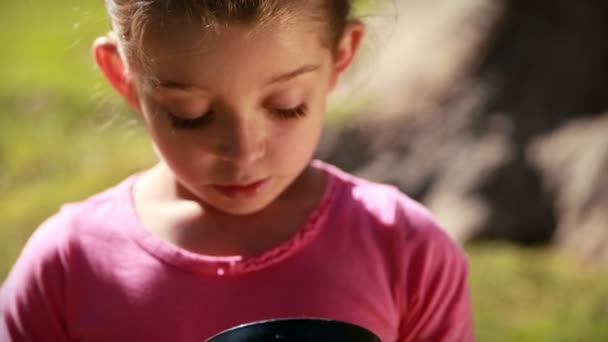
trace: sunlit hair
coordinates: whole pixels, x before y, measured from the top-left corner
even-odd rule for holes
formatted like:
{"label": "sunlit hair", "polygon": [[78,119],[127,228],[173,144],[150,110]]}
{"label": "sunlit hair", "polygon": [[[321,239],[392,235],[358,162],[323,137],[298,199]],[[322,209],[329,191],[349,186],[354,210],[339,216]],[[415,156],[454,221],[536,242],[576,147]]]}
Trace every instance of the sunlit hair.
{"label": "sunlit hair", "polygon": [[302,18],[312,19],[311,23],[321,24],[320,37],[324,45],[333,50],[348,22],[351,9],[351,0],[105,0],[106,5],[112,26],[113,34],[117,40],[121,54],[132,68],[144,69],[149,62],[143,48],[143,44],[146,32],[152,28],[159,28],[173,20],[183,20],[200,24],[202,29],[209,30],[218,30],[222,25],[233,24],[247,25],[257,27],[270,23],[287,21]]}

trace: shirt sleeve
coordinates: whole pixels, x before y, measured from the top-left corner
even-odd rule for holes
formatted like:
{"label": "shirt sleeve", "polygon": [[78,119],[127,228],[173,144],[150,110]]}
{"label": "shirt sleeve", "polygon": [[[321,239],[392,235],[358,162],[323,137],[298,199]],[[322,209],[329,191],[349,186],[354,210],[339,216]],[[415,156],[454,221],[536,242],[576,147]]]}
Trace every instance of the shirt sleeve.
{"label": "shirt sleeve", "polygon": [[51,219],[46,222],[32,235],[6,280],[0,288],[0,341],[6,342],[37,341],[69,341],[65,320],[65,290],[64,286],[65,272],[61,258],[58,239],[56,235],[58,219]]}
{"label": "shirt sleeve", "polygon": [[406,295],[403,303],[399,342],[422,341],[431,341],[436,342],[447,341],[451,342],[474,341],[473,324],[468,283],[468,265],[466,257],[458,245],[431,219],[430,215],[424,215],[409,221],[415,225],[416,237],[412,238],[405,249],[413,252],[406,254],[408,268],[402,280]]}

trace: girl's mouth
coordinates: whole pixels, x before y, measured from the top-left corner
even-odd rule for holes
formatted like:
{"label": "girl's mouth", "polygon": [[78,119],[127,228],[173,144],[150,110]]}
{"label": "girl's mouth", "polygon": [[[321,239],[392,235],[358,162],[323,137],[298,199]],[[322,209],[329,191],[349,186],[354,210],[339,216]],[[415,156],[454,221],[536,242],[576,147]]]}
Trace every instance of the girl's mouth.
{"label": "girl's mouth", "polygon": [[259,193],[268,182],[270,178],[266,178],[255,182],[247,184],[239,185],[214,185],[213,188],[228,197],[233,198],[249,198],[253,197]]}

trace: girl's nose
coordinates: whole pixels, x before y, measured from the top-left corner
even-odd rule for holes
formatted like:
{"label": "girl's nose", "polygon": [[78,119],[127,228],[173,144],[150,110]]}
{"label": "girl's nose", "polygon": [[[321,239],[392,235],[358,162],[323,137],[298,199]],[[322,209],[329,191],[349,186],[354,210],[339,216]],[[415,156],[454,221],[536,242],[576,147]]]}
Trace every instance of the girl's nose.
{"label": "girl's nose", "polygon": [[224,123],[224,127],[222,127],[222,132],[218,137],[218,147],[216,153],[219,158],[237,165],[244,165],[254,163],[266,155],[266,129],[261,121],[254,118],[235,118]]}

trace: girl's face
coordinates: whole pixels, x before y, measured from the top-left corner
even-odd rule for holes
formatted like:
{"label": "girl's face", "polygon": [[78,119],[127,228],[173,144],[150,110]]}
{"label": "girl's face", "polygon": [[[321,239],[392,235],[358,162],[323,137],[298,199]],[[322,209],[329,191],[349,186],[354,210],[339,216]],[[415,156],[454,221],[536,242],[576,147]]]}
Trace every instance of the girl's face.
{"label": "girl's face", "polygon": [[232,214],[243,215],[261,210],[274,200],[303,173],[315,151],[321,131],[327,96],[337,75],[336,65],[330,50],[322,44],[318,30],[307,26],[271,27],[255,30],[233,25],[222,28],[220,33],[207,34],[202,39],[199,25],[173,24],[148,35],[144,48],[152,61],[150,72],[151,79],[142,77],[137,78],[139,105],[147,128],[162,160],[172,172],[177,182],[190,194],[220,210]]}

